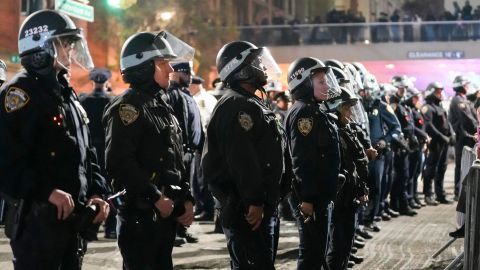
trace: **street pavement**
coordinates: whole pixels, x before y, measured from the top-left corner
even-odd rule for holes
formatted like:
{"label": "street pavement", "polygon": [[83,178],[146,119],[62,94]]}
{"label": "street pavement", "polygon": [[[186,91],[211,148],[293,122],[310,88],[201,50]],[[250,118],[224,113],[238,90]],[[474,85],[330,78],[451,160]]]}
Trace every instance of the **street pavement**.
{"label": "street pavement", "polygon": [[[463,241],[458,240],[435,260],[429,259],[432,254],[450,239],[447,233],[455,229],[455,204],[421,208],[417,217],[400,217],[388,222],[381,222],[382,231],[374,234],[374,239],[368,240],[365,247],[357,253],[365,257],[365,261],[361,265],[357,265],[352,269],[390,269],[441,269],[463,251]],[[193,244],[186,244],[181,247],[175,247],[173,253],[175,269],[229,269],[229,259],[224,236],[219,234],[213,234],[213,222],[196,222],[189,228],[189,232],[199,237],[199,243]],[[84,269],[89,270],[105,269],[106,270],[121,269],[122,259],[115,241],[104,239],[100,232],[98,241],[89,244],[88,252],[84,259]],[[276,265],[278,270],[296,269],[298,237],[298,232],[294,223],[281,221],[281,235]],[[5,270],[13,269],[11,261],[12,257],[8,239],[3,235],[3,227],[0,231],[0,269]],[[452,197],[453,187],[453,165],[449,164],[445,179],[446,192]],[[420,181],[419,190],[424,186]]]}

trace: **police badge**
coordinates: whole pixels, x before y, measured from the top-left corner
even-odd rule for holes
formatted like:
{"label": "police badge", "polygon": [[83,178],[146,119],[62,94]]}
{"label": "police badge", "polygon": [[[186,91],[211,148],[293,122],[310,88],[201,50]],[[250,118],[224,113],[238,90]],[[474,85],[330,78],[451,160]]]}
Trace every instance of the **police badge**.
{"label": "police badge", "polygon": [[132,123],[138,118],[139,114],[138,110],[132,105],[128,104],[121,104],[119,108],[119,114],[122,121],[124,125],[128,125]]}
{"label": "police badge", "polygon": [[300,118],[297,123],[298,129],[303,136],[307,136],[311,131],[313,126],[313,118]]}
{"label": "police badge", "polygon": [[30,99],[27,93],[23,90],[19,88],[15,87],[10,87],[7,92],[5,96],[4,104],[6,112],[9,113],[20,109],[26,105],[29,101]]}
{"label": "police badge", "polygon": [[244,130],[249,131],[253,126],[253,121],[250,115],[244,112],[240,112],[238,116],[238,120],[241,126]]}

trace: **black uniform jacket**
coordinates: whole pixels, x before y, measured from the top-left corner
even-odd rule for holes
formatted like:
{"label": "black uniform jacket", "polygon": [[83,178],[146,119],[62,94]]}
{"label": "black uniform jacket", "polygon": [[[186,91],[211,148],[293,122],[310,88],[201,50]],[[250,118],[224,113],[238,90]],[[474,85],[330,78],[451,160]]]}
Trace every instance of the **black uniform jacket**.
{"label": "black uniform jacket", "polygon": [[77,206],[84,204],[90,196],[95,195],[103,196],[108,193],[109,189],[100,173],[100,169],[96,162],[96,156],[91,144],[87,123],[88,119],[86,114],[73,90],[67,83],[62,74],[58,75],[58,81],[54,75],[49,78],[24,71],[18,74],[0,90],[0,133],[2,137],[0,141],[0,190],[11,197],[47,201],[49,196],[53,189],[59,189],[71,194]]}
{"label": "black uniform jacket", "polygon": [[286,120],[286,130],[292,153],[293,169],[296,180],[300,182],[300,200],[306,202],[326,202],[333,201],[335,197],[341,161],[340,157],[339,138],[335,121],[327,113],[323,112],[315,102],[309,101],[297,100],[289,111]]}
{"label": "black uniform jacket", "polygon": [[128,89],[121,95],[113,99],[105,109],[103,120],[106,136],[106,164],[108,173],[113,179],[113,185],[116,190],[126,189],[128,200],[146,200],[154,203],[160,198],[162,188],[171,185],[181,186],[186,194],[190,197],[190,191],[187,182],[183,181],[185,176],[185,171],[182,159],[183,152],[182,145],[181,130],[171,108],[161,97],[163,91],[157,86]]}
{"label": "black uniform jacket", "polygon": [[275,115],[261,99],[239,88],[234,90],[227,90],[215,107],[211,120],[207,128],[207,137],[203,152],[202,163],[205,178],[209,180],[209,188],[217,199],[224,205],[224,199],[233,196],[238,196],[244,206],[253,205],[266,205],[275,206],[279,199],[283,173],[285,172],[285,164],[284,157],[288,155],[282,127]]}

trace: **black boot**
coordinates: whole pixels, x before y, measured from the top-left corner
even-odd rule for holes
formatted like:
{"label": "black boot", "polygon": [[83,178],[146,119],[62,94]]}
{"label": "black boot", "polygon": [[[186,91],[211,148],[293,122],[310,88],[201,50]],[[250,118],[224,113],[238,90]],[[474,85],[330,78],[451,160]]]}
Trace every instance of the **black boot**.
{"label": "black boot", "polygon": [[455,231],[449,233],[449,235],[453,238],[464,238],[465,236],[465,224],[462,225],[462,226]]}

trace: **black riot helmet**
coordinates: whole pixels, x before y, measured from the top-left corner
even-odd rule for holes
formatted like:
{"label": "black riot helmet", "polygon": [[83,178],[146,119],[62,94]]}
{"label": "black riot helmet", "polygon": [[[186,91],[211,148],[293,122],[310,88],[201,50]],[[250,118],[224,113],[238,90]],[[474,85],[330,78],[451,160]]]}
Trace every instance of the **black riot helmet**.
{"label": "black riot helmet", "polygon": [[281,70],[267,48],[263,47],[258,48],[258,47],[251,43],[246,41],[235,41],[227,44],[222,47],[217,54],[216,63],[218,73],[220,78],[224,84],[232,86],[237,86],[241,83],[246,83],[251,85],[258,89],[267,84],[267,80],[279,80],[281,75]]}
{"label": "black riot helmet", "polygon": [[134,34],[127,39],[122,47],[120,63],[120,68],[124,82],[132,84],[142,84],[153,81],[154,71],[154,59],[159,58],[169,61],[192,61],[195,50],[190,46],[172,34],[166,31],[162,31],[157,33],[147,32],[142,32]]}
{"label": "black riot helmet", "polygon": [[352,107],[358,102],[359,98],[350,90],[344,87],[340,87],[341,89],[340,95],[328,100],[325,104],[325,105],[329,111],[333,111],[338,110],[343,106],[347,106]]}
{"label": "black riot helmet", "polygon": [[[68,70],[70,65],[70,60],[83,68],[89,70],[93,68],[93,62],[88,49],[86,41],[83,35],[82,29],[76,27],[73,21],[66,15],[54,10],[42,10],[31,14],[25,20],[20,28],[18,39],[18,47],[22,65],[28,70],[33,70],[38,73],[44,75],[52,72],[53,64],[55,60],[63,68]],[[69,55],[61,58],[60,55],[67,55],[67,50]],[[64,58],[64,60],[59,59]]]}
{"label": "black riot helmet", "polygon": [[335,59],[329,59],[324,61],[325,65],[329,66],[330,67],[335,67],[339,69],[343,70],[345,69],[345,65],[341,62]]}
{"label": "black riot helmet", "polygon": [[291,63],[288,70],[287,78],[289,90],[294,99],[307,98],[313,97],[313,91],[312,76],[319,72],[324,72],[326,75],[326,82],[329,88],[327,100],[340,94],[340,89],[337,81],[330,67],[326,66],[322,61],[312,57],[306,57],[304,58],[300,58]]}
{"label": "black riot helmet", "polygon": [[7,67],[4,61],[0,59],[0,86],[6,81],[6,77]]}
{"label": "black riot helmet", "polygon": [[468,90],[468,85],[470,84],[470,80],[465,76],[461,75],[459,75],[455,77],[453,83],[453,88],[455,92],[466,94]]}
{"label": "black riot helmet", "polygon": [[337,67],[333,66],[331,66],[331,69],[336,78],[339,85],[339,86],[343,87],[352,92],[353,91],[351,82],[351,78],[341,69]]}

